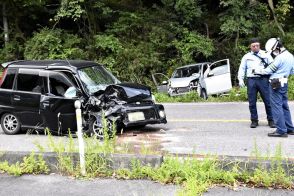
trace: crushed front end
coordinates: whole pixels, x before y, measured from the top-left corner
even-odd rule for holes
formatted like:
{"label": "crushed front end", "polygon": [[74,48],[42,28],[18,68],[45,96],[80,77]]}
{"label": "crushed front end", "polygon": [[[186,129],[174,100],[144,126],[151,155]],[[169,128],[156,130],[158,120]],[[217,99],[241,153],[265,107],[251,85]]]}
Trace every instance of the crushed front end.
{"label": "crushed front end", "polygon": [[[159,104],[155,104],[152,98],[151,92],[149,87],[137,84],[127,83],[120,83],[107,86],[105,90],[99,91],[93,94],[84,106],[84,114],[85,124],[91,132],[95,133],[101,129],[102,129],[102,117],[108,120],[110,124],[114,122],[118,128],[138,126],[144,126],[148,124],[152,124],[167,123],[166,117],[163,105]],[[96,128],[100,126],[100,129]]]}

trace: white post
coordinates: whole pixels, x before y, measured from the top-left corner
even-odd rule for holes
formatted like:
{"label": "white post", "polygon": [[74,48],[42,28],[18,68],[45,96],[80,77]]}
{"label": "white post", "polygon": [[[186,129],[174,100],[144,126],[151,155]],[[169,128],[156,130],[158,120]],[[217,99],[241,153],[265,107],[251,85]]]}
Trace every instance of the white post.
{"label": "white post", "polygon": [[77,133],[79,145],[79,151],[80,161],[81,173],[82,175],[86,175],[85,161],[84,148],[84,144],[82,132],[82,122],[81,107],[81,103],[78,99],[77,101],[75,101],[76,114],[77,128]]}

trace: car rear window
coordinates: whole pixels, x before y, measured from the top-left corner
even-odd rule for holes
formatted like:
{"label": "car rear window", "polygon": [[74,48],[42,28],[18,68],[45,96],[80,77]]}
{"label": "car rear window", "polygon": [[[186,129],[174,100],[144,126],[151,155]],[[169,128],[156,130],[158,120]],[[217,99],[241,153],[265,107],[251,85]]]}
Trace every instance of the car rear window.
{"label": "car rear window", "polygon": [[5,75],[1,76],[3,77],[1,81],[3,81],[1,85],[1,88],[6,89],[12,89],[14,80],[16,73],[16,69],[7,69],[9,70],[5,71],[6,72]]}

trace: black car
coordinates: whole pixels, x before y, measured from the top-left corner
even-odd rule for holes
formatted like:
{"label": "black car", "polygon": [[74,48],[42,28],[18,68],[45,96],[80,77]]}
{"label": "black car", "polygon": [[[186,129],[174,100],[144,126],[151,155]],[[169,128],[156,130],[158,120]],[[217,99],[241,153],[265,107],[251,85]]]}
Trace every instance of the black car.
{"label": "black car", "polygon": [[43,129],[48,128],[59,135],[68,134],[69,130],[74,133],[76,130],[75,100],[81,100],[82,110],[83,129],[85,133],[92,134],[102,137],[103,133],[103,123],[105,120],[110,131],[114,124],[118,127],[144,126],[148,124],[167,123],[164,108],[161,104],[155,104],[152,98],[151,92],[149,87],[137,84],[129,83],[122,83],[101,65],[91,61],[71,60],[46,60],[44,61],[18,61],[3,63],[4,71],[0,83],[0,112],[1,124],[3,131],[7,134],[16,134],[22,129]]}

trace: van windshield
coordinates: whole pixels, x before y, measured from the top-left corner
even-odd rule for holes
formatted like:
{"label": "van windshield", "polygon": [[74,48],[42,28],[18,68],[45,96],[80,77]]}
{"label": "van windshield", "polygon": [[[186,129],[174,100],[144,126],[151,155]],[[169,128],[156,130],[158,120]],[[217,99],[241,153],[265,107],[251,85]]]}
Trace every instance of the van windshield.
{"label": "van windshield", "polygon": [[172,78],[178,78],[189,77],[193,75],[191,74],[198,73],[200,72],[200,67],[198,64],[197,66],[193,66],[180,68],[176,69],[172,76]]}
{"label": "van windshield", "polygon": [[113,84],[119,83],[121,82],[103,67],[101,66],[90,66],[92,67],[88,67],[80,69],[78,71],[79,76],[81,80],[87,91],[91,94],[92,94],[100,90],[105,90],[105,89],[108,85]]}

